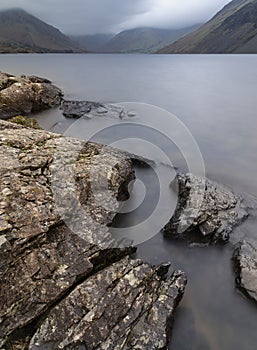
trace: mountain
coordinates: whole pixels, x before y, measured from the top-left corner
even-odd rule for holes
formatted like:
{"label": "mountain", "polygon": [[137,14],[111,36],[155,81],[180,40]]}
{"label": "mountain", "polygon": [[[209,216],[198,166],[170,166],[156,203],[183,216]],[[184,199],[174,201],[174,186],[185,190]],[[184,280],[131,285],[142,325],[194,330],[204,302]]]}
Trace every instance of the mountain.
{"label": "mountain", "polygon": [[101,49],[108,41],[112,39],[114,35],[112,34],[93,34],[91,35],[81,35],[75,36],[77,35],[71,35],[69,36],[72,41],[78,43],[80,47],[92,52],[96,52],[101,51]]}
{"label": "mountain", "polygon": [[0,12],[0,52],[81,52],[83,51],[78,44],[73,42],[66,36],[54,27],[49,25],[37,18],[20,9],[13,9]]}
{"label": "mountain", "polygon": [[196,26],[179,29],[162,29],[146,27],[144,28],[137,28],[123,31],[116,35],[104,45],[98,48],[98,51],[109,53],[130,53],[134,52],[149,53],[153,52],[173,42],[184,35],[192,31],[201,25],[194,25]]}
{"label": "mountain", "polygon": [[172,44],[158,51],[158,53],[257,53],[257,0],[234,0],[228,4],[209,21],[197,30],[184,37]]}

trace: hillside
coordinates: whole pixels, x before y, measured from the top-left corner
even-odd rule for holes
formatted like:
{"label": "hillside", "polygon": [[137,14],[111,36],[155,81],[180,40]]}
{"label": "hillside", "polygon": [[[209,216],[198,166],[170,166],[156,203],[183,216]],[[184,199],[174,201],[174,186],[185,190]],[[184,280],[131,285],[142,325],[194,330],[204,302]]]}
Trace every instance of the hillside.
{"label": "hillside", "polygon": [[133,52],[150,53],[155,51],[173,42],[184,35],[190,32],[199,27],[197,24],[196,26],[184,28],[177,30],[172,29],[144,28],[138,28],[122,31],[101,47],[99,47],[98,51],[109,53],[124,53]]}
{"label": "hillside", "polygon": [[80,52],[84,51],[79,46],[79,45],[73,42],[66,36],[54,27],[49,25],[37,18],[20,9],[13,9],[0,12],[0,52],[75,52]]}
{"label": "hillside", "polygon": [[202,26],[197,30],[172,44],[158,51],[158,53],[257,53],[257,0],[234,0],[227,5],[208,22]]}

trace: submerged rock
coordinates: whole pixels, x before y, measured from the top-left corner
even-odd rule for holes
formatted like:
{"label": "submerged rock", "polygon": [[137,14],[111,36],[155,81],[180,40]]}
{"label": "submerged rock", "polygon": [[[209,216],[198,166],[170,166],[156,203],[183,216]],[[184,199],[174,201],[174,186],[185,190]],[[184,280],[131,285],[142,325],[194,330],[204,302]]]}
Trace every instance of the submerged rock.
{"label": "submerged rock", "polygon": [[244,206],[241,198],[232,193],[229,189],[212,181],[189,174],[178,174],[176,180],[175,184],[178,195],[178,204],[174,215],[170,221],[163,230],[165,235],[176,238],[183,238],[192,242],[215,243],[228,241],[230,234],[235,226],[242,222],[248,215]]}
{"label": "submerged rock", "polygon": [[169,322],[179,301],[183,294],[186,283],[185,274],[179,270],[167,278],[168,265],[153,267],[139,260],[132,259],[130,255],[135,249],[114,240],[108,229],[108,225],[112,222],[119,201],[127,198],[127,185],[134,177],[131,160],[126,154],[103,146],[68,138],[41,130],[35,130],[0,120],[0,290],[0,349],[97,349],[166,349],[169,338]]}
{"label": "submerged rock", "polygon": [[63,100],[61,104],[61,109],[64,116],[68,118],[82,118],[91,119],[95,117],[100,117],[107,116],[116,119],[124,119],[135,117],[136,114],[129,111],[126,111],[124,107],[118,105],[112,104],[103,103],[87,101],[73,101]]}
{"label": "submerged rock", "polygon": [[50,82],[49,80],[33,76],[24,76],[18,77],[5,73],[0,72],[0,118],[9,118],[18,115],[26,115],[46,109],[54,107],[59,105],[63,95],[61,90]]}
{"label": "submerged rock", "polygon": [[236,283],[238,288],[246,295],[256,301],[257,301],[257,241],[252,239],[247,241],[243,241],[236,246],[233,259],[234,258],[236,276]]}

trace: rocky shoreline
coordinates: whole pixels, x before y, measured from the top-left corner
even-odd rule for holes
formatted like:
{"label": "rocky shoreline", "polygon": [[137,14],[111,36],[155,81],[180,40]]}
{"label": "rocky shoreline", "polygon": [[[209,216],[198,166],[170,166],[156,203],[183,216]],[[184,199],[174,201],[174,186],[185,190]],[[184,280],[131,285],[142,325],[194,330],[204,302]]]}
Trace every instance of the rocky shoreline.
{"label": "rocky shoreline", "polygon": [[[169,264],[154,266],[132,257],[136,249],[126,242],[114,240],[108,228],[115,216],[120,202],[128,198],[128,185],[135,177],[132,164],[145,164],[141,157],[93,143],[88,143],[26,126],[24,119],[18,118],[12,120],[25,125],[14,124],[0,119],[0,291],[0,350],[50,349],[100,349],[104,350],[131,349],[167,349],[170,337],[171,323],[176,308],[183,296],[187,281],[185,272],[179,270],[169,273]],[[170,184],[178,193],[178,204],[175,213],[163,230],[166,237],[204,244],[226,243],[235,228],[248,217],[248,209],[241,197],[236,195],[230,190],[207,179],[199,178],[190,174],[178,174],[175,183]],[[18,78],[5,73],[0,73],[0,118],[9,118],[20,114],[24,115],[60,105],[65,116],[91,118],[106,115],[116,118],[132,117],[119,107],[95,102],[80,101],[64,101],[62,91],[45,79],[32,76]],[[257,301],[257,245],[255,240],[236,244],[233,258],[236,276],[236,285],[248,297]]]}
{"label": "rocky shoreline", "polygon": [[[0,236],[0,252],[1,256],[0,269],[0,339],[1,349],[115,349],[119,348],[135,349],[163,349],[167,347],[169,337],[168,326],[172,318],[176,307],[183,295],[186,279],[184,272],[178,271],[168,275],[169,265],[154,267],[130,257],[135,249],[131,247],[119,247],[109,234],[107,226],[112,220],[115,214],[100,206],[89,187],[90,171],[93,158],[97,165],[97,184],[101,187],[107,175],[108,181],[108,188],[114,200],[125,194],[124,187],[134,176],[131,160],[120,152],[91,143],[82,146],[80,141],[64,137],[41,130],[35,130],[0,120],[0,191],[1,195]],[[83,224],[64,220],[62,216],[76,209],[73,202],[76,195],[84,210]],[[75,180],[76,190],[73,198],[69,197],[70,188],[62,187],[64,177],[71,171]],[[60,145],[65,154],[65,162],[59,163],[59,154],[56,150]],[[56,185],[62,193],[59,203],[54,197],[53,189]],[[74,162],[74,152],[69,153],[73,146],[80,149]],[[56,170],[62,171],[60,180],[54,177]],[[76,212],[72,217],[76,219]]]}

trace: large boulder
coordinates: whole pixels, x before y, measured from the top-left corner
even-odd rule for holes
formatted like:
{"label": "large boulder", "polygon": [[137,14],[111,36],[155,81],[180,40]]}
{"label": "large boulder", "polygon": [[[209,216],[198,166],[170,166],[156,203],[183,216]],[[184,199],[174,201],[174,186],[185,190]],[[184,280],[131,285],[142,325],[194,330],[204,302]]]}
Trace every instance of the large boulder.
{"label": "large boulder", "polygon": [[5,73],[0,72],[0,118],[4,119],[18,115],[26,115],[46,109],[60,105],[63,94],[61,90],[50,82],[49,80],[34,76],[24,76],[18,77]]}
{"label": "large boulder", "polygon": [[257,302],[257,241],[252,239],[248,239],[240,243],[235,247],[234,258],[236,277],[236,282],[237,286],[243,293]]}
{"label": "large boulder", "polygon": [[163,231],[166,236],[174,238],[181,238],[193,242],[207,243],[214,244],[220,242],[227,242],[234,227],[242,222],[248,215],[244,204],[242,198],[234,194],[231,190],[208,179],[195,176],[191,174],[183,174],[179,173],[171,185],[172,189],[178,192],[178,201],[176,211],[170,221],[165,227]]}
{"label": "large boulder", "polygon": [[54,134],[41,130],[35,130],[0,120],[0,301],[0,349],[7,349],[109,349],[117,350],[122,347],[128,349],[167,349],[169,338],[170,323],[177,305],[183,294],[186,283],[185,274],[180,270],[168,275],[169,264],[154,267],[129,257],[136,249],[114,239],[109,231],[108,226],[112,221],[119,201],[126,199],[128,183],[135,178],[131,161],[127,154],[92,143],[88,143]]}

